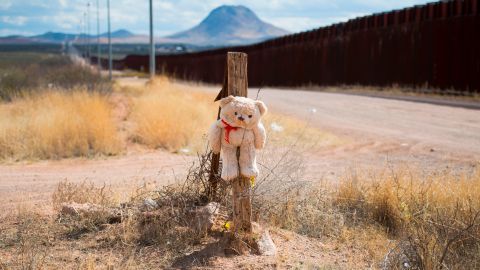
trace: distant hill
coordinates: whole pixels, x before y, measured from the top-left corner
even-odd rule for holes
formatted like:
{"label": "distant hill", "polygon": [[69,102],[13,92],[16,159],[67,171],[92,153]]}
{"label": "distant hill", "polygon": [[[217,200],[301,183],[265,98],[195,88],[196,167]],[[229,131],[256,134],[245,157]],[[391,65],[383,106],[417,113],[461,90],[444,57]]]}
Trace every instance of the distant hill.
{"label": "distant hill", "polygon": [[[60,43],[65,42],[74,41],[78,39],[83,39],[87,38],[91,40],[96,39],[98,35],[92,35],[80,34],[82,35],[68,33],[54,32],[47,32],[41,35],[29,36],[20,36],[18,35],[14,36],[0,37],[0,42],[3,43]],[[127,30],[121,29],[116,31],[112,32],[111,36],[117,42],[122,39],[127,39],[132,38],[137,36]],[[103,39],[108,37],[108,33],[104,33],[99,36]]]}
{"label": "distant hill", "polygon": [[223,45],[244,44],[257,42],[276,37],[288,34],[289,32],[283,29],[274,26],[261,20],[252,10],[244,6],[235,6],[223,5],[211,11],[209,15],[198,25],[186,31],[168,36],[167,38],[178,42],[205,45]]}
{"label": "distant hill", "polygon": [[[186,31],[180,32],[163,38],[159,37],[156,38],[158,43],[169,44],[185,44],[194,46],[209,47],[215,47],[233,45],[240,45],[253,43],[285,35],[289,33],[285,30],[281,29],[263,21],[251,10],[244,6],[235,6],[223,5],[211,11],[207,17],[196,26]],[[0,37],[0,44],[41,43],[52,43],[57,44],[65,42],[84,42],[88,40],[96,43],[97,35],[91,35],[54,32],[48,32],[40,35],[30,36],[16,36]],[[119,44],[137,44],[148,43],[149,39],[147,35],[138,35],[124,29],[122,29],[112,32],[112,42]],[[100,35],[100,43],[107,43],[108,33],[104,33]]]}
{"label": "distant hill", "polygon": [[[112,31],[111,37],[114,38],[129,38],[138,36],[129,31],[124,29],[121,29],[113,32]],[[108,33],[104,33],[99,36],[102,37],[108,38]]]}

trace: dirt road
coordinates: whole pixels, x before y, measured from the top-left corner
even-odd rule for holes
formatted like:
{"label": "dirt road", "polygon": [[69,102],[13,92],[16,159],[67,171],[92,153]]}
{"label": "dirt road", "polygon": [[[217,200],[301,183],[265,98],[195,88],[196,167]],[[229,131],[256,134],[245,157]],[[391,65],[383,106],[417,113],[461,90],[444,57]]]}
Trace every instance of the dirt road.
{"label": "dirt road", "polygon": [[[301,118],[310,118],[313,125],[322,128],[330,129],[354,135],[355,138],[361,137],[370,138],[374,137],[377,141],[390,140],[395,141],[401,144],[407,143],[419,146],[431,147],[448,152],[465,154],[478,157],[480,153],[480,111],[476,110],[434,105],[428,104],[379,98],[349,95],[317,92],[265,89],[260,94],[260,98],[276,111]],[[256,96],[255,91],[251,91],[250,96]],[[312,110],[317,112],[312,116]]]}
{"label": "dirt road", "polygon": [[[480,159],[480,111],[435,105],[379,98],[327,93],[292,90],[263,89],[258,97],[266,103],[272,111],[305,120],[312,125],[342,138],[346,142],[339,146],[328,146],[306,152],[306,177],[315,182],[321,178],[334,179],[352,169],[385,168],[386,164],[396,166],[406,165],[428,171],[435,170],[471,170],[477,166]],[[100,184],[105,183],[119,187],[157,181],[157,185],[167,183],[177,178],[181,179],[194,157],[178,155],[159,150],[147,152],[132,151],[123,156],[98,160],[78,159],[36,162],[29,164],[0,165],[0,204],[11,208],[20,202],[32,202],[38,205],[43,205],[48,201],[49,195],[59,181],[66,179],[77,182],[86,180]],[[218,91],[218,87],[202,87],[206,91]],[[257,91],[252,89],[250,96],[255,97]],[[124,114],[122,104],[119,119]]]}
{"label": "dirt road", "polygon": [[[332,93],[292,90],[264,89],[259,93],[259,98],[267,103],[272,111],[279,112],[302,119],[307,119],[311,125],[343,137],[351,141],[345,145],[331,149],[311,153],[311,163],[310,170],[320,175],[327,173],[336,174],[348,167],[374,167],[383,166],[387,163],[395,165],[406,164],[410,167],[417,167],[423,170],[454,169],[470,169],[476,167],[480,158],[480,111],[469,109],[381,98]],[[249,94],[252,98],[257,95],[257,90],[252,89]]]}

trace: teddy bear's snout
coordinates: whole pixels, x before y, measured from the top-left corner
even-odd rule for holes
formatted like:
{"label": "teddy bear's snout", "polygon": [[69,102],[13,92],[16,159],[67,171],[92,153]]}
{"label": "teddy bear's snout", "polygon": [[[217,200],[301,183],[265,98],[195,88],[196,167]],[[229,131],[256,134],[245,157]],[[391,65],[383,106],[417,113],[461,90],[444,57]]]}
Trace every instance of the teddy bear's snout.
{"label": "teddy bear's snout", "polygon": [[246,119],[242,118],[244,117],[240,115],[238,118],[237,116],[238,120],[243,121]]}

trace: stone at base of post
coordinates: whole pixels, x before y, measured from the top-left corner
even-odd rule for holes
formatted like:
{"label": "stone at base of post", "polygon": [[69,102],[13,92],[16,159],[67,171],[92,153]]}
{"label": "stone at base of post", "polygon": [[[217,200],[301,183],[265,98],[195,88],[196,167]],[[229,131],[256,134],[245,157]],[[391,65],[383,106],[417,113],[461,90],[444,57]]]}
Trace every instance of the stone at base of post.
{"label": "stone at base of post", "polygon": [[252,233],[229,233],[227,236],[227,244],[225,250],[225,255],[242,255],[253,254],[267,256],[275,256],[277,251],[274,243],[270,235],[268,230],[262,228],[258,223],[252,222]]}

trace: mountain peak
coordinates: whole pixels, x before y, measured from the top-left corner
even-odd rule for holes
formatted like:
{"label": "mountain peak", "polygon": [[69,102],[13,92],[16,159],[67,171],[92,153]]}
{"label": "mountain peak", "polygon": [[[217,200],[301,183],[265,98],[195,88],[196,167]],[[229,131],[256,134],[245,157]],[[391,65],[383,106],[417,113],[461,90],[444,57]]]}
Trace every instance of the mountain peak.
{"label": "mountain peak", "polygon": [[282,29],[276,27],[261,20],[253,11],[246,7],[241,5],[236,6],[230,5],[222,5],[212,10],[204,20],[198,25],[189,30],[169,36],[170,38],[180,42],[205,45],[223,45],[242,44],[258,42],[263,40],[280,36],[287,34],[288,32]]}
{"label": "mountain peak", "polygon": [[262,23],[261,21],[253,11],[246,7],[241,5],[237,6],[227,5],[223,5],[218,7],[211,11],[207,17],[200,24],[226,24],[226,26],[232,25],[235,26],[240,26],[246,22],[255,23]]}
{"label": "mountain peak", "polygon": [[[135,35],[131,32],[125,29],[120,29],[111,33],[111,35],[112,37],[121,38],[131,37]],[[107,34],[108,36],[108,33]]]}
{"label": "mountain peak", "polygon": [[222,5],[210,11],[210,15],[221,14],[233,15],[242,14],[247,14],[256,18],[258,18],[252,10],[245,6],[241,5]]}

